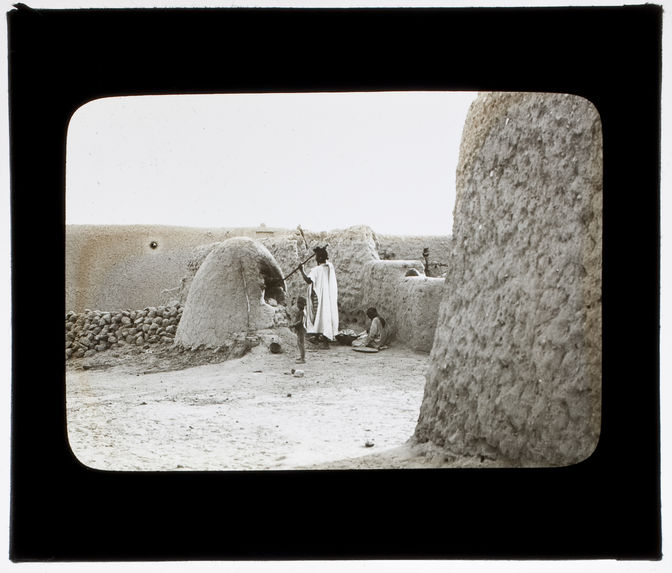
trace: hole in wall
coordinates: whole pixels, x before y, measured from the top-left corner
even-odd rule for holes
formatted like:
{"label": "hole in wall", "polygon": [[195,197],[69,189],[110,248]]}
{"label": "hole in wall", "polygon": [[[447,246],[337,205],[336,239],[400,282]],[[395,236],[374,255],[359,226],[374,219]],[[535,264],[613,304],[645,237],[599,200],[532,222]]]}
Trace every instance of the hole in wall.
{"label": "hole in wall", "polygon": [[259,265],[259,271],[264,283],[264,299],[268,302],[269,299],[274,299],[278,304],[285,305],[286,296],[285,287],[282,275],[279,269],[275,268],[263,261],[261,261]]}

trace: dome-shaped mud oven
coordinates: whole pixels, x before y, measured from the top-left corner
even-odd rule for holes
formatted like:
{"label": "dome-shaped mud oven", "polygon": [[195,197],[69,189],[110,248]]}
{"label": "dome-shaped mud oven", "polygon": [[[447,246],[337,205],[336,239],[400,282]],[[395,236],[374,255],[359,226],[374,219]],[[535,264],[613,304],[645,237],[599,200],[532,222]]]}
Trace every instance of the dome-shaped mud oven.
{"label": "dome-shaped mud oven", "polygon": [[233,333],[250,332],[272,328],[276,323],[276,313],[285,307],[275,305],[284,305],[286,293],[281,269],[268,249],[261,244],[249,238],[237,237],[225,241],[215,247],[205,259],[194,277],[186,299],[183,314],[176,333],[175,342],[185,347],[216,347],[224,344]]}

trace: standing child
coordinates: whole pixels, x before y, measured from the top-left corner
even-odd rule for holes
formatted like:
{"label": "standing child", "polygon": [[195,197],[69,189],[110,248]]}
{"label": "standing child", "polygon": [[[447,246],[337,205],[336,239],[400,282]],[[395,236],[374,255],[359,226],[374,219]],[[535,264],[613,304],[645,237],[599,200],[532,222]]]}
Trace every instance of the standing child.
{"label": "standing child", "polygon": [[296,360],[296,363],[305,363],[305,333],[306,335],[305,318],[306,298],[302,296],[297,297],[296,305],[297,309],[294,314],[291,326],[295,331],[297,335],[297,343],[300,355]]}

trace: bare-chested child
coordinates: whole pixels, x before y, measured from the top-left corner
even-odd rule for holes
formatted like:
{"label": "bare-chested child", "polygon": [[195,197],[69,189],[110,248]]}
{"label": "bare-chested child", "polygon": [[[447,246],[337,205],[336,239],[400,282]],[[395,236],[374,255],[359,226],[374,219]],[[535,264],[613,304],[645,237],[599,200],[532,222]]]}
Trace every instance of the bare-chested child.
{"label": "bare-chested child", "polygon": [[297,335],[297,344],[300,356],[296,359],[296,363],[305,363],[305,336],[306,332],[305,323],[305,318],[306,298],[302,296],[298,296],[296,303],[296,309],[293,314],[291,326],[295,331]]}

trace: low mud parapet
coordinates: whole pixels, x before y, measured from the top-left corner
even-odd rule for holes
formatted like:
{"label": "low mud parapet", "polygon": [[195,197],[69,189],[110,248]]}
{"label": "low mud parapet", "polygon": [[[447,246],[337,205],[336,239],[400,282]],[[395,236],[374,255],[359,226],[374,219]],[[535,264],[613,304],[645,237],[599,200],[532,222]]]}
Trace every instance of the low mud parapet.
{"label": "low mud parapet", "polygon": [[364,265],[362,272],[362,284],[360,306],[362,310],[374,306],[385,319],[392,335],[396,341],[400,342],[415,350],[429,352],[432,348],[443,287],[445,279],[425,276],[422,262],[413,260],[391,260],[387,261],[372,261]]}

